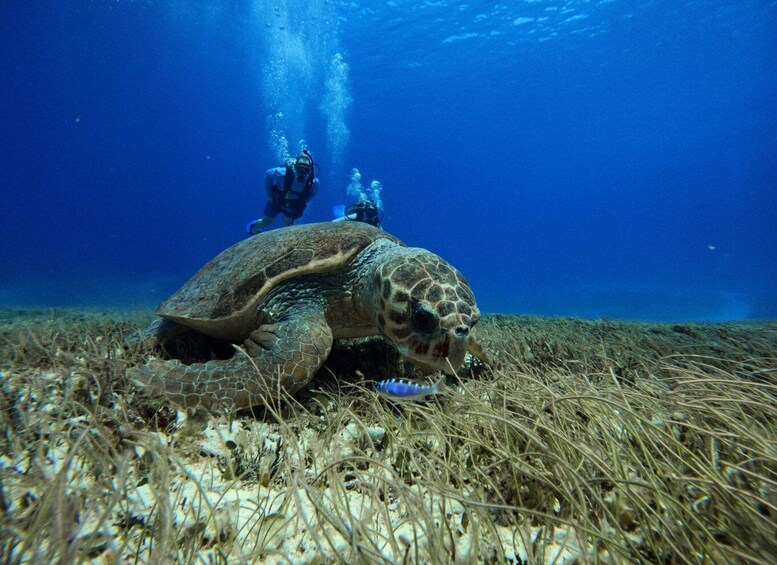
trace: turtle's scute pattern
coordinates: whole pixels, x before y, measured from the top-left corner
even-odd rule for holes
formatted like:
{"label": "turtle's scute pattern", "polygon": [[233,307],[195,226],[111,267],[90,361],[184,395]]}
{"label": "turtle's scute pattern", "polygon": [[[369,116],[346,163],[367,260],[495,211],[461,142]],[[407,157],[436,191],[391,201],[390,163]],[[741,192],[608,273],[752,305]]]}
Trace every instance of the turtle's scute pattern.
{"label": "turtle's scute pattern", "polygon": [[309,230],[310,224],[270,231],[241,241],[227,249],[210,261],[160,306],[156,313],[183,324],[188,320],[199,320],[200,332],[207,321],[233,316],[255,305],[272,288],[283,280],[304,274],[340,268],[375,239],[383,238],[398,242],[395,238],[366,224],[354,223],[346,229],[339,223],[315,224],[316,230]]}
{"label": "turtle's scute pattern", "polygon": [[208,406],[227,405],[238,408],[259,404],[284,392],[292,394],[309,381],[330,353],[334,338],[360,337],[381,334],[408,359],[431,368],[448,372],[460,366],[469,347],[483,354],[471,331],[479,315],[471,289],[465,278],[443,259],[423,249],[409,248],[392,236],[366,223],[346,222],[295,226],[264,233],[237,243],[212,259],[157,310],[165,322],[152,324],[145,334],[157,344],[190,329],[243,346],[231,359],[184,365],[177,361],[151,361],[144,366],[130,369],[128,374],[135,383],[163,390],[175,401],[187,406]]}

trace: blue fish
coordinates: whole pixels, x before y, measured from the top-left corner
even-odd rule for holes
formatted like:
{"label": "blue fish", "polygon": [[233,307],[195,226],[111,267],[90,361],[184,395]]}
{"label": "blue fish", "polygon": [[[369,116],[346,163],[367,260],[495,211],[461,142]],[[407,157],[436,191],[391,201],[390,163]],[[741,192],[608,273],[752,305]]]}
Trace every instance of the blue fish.
{"label": "blue fish", "polygon": [[445,383],[445,377],[443,376],[436,382],[432,384],[422,384],[406,379],[400,379],[396,378],[384,380],[377,383],[376,387],[376,391],[380,394],[392,400],[398,401],[409,400],[418,400],[427,396],[445,394],[447,390]]}

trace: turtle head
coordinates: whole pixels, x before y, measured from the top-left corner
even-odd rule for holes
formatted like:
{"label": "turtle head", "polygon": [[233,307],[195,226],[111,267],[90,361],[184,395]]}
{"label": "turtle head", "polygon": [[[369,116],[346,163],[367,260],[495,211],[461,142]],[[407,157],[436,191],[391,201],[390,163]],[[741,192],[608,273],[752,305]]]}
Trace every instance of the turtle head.
{"label": "turtle head", "polygon": [[423,366],[448,373],[460,367],[468,349],[471,332],[479,317],[479,311],[469,284],[462,274],[440,257],[423,249],[413,248],[401,248],[389,259],[383,262],[376,271],[373,283],[375,291],[376,321],[380,333],[397,348],[403,356]]}

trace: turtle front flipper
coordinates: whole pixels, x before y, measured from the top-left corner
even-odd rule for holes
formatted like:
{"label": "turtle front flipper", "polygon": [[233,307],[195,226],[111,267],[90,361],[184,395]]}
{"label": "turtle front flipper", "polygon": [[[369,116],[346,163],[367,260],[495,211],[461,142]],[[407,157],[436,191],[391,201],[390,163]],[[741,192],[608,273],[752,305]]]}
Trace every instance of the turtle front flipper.
{"label": "turtle front flipper", "polygon": [[151,360],[145,366],[130,369],[127,376],[135,383],[165,392],[171,400],[186,407],[213,407],[220,405],[239,409],[263,403],[270,399],[276,399],[283,390],[292,395],[308,382],[327,358],[331,350],[333,338],[320,307],[312,306],[306,309],[297,308],[277,323],[263,325],[253,332],[231,359],[185,365],[178,361]]}

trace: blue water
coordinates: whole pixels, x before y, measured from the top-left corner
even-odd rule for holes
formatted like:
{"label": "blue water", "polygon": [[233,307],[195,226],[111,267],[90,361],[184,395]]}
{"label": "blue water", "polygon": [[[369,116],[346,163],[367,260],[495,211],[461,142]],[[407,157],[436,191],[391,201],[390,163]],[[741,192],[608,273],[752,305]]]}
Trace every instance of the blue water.
{"label": "blue water", "polygon": [[34,306],[155,306],[211,257],[243,237],[245,223],[260,216],[264,205],[262,173],[304,140],[321,167],[321,189],[301,221],[329,221],[334,205],[350,203],[351,170],[358,168],[364,188],[377,179],[385,209],[384,228],[407,242],[442,254],[470,279],[483,311],[656,320],[777,318],[777,3],[773,0],[528,0],[508,2],[267,0],[263,1],[4,0],[0,5],[0,178],[3,214],[0,223],[0,304]]}

